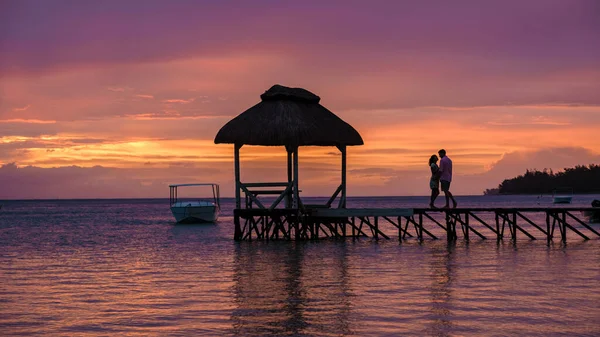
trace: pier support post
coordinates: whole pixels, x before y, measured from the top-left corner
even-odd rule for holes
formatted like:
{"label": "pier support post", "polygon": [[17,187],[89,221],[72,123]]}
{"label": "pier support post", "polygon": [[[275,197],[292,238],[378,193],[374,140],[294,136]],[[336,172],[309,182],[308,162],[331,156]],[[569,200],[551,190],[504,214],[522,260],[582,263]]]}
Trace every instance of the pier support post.
{"label": "pier support post", "polygon": [[550,230],[550,217],[549,212],[546,212],[546,225],[547,229],[546,230],[547,238],[547,242],[549,245],[552,240],[552,234]]}
{"label": "pier support post", "polygon": [[419,214],[418,230],[417,235],[419,240],[422,241],[423,241],[423,215],[424,214],[420,213]]}
{"label": "pier support post", "polygon": [[495,212],[496,231],[497,235],[497,241],[499,241],[503,240],[503,230],[501,233],[500,229],[500,225],[498,212]]}
{"label": "pier support post", "polygon": [[466,242],[467,241],[469,241],[469,214],[467,213],[465,213],[465,218],[464,225],[463,225],[465,229],[464,234]]}
{"label": "pier support post", "polygon": [[512,213],[512,221],[509,221],[509,227],[512,222],[512,226],[511,233],[513,242],[516,242],[517,238],[517,228],[516,217],[516,213]]}
{"label": "pier support post", "polygon": [[445,211],[446,219],[447,241],[453,241],[457,239],[456,228],[456,221],[451,213],[451,211]]}
{"label": "pier support post", "polygon": [[447,240],[447,241],[451,241],[452,239],[451,228],[452,226],[450,221],[450,217],[447,211],[445,213],[446,222]]}
{"label": "pier support post", "polygon": [[242,238],[243,235],[240,224],[240,218],[235,209],[234,211],[234,224],[235,228],[234,233],[234,240],[238,241],[242,240],[243,236]]}
{"label": "pier support post", "polygon": [[563,243],[566,243],[567,241],[567,231],[566,216],[565,212],[561,212],[561,218],[559,223],[559,227],[561,230],[561,239]]}

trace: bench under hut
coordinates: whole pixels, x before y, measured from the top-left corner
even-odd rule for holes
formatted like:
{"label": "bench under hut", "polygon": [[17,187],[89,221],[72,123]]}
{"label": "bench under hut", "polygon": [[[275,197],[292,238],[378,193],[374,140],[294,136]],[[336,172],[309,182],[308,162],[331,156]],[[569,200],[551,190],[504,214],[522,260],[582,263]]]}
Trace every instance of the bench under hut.
{"label": "bench under hut", "polygon": [[[303,146],[336,146],[341,153],[341,183],[324,207],[330,207],[339,194],[338,208],[346,208],[346,146],[363,145],[363,141],[359,133],[351,126],[319,103],[320,97],[307,90],[300,88],[290,88],[276,84],[260,96],[261,101],[228,122],[220,129],[213,141],[217,144],[234,144],[235,186],[236,208],[241,209],[241,192],[245,194],[245,208],[255,205],[260,208],[274,209],[284,199],[286,208],[298,209],[303,207],[299,194],[298,163],[298,147]],[[240,149],[245,145],[272,146],[284,146],[287,152],[287,182],[247,183],[240,182]],[[258,194],[267,194],[278,195],[273,204],[267,207],[261,203]]]}

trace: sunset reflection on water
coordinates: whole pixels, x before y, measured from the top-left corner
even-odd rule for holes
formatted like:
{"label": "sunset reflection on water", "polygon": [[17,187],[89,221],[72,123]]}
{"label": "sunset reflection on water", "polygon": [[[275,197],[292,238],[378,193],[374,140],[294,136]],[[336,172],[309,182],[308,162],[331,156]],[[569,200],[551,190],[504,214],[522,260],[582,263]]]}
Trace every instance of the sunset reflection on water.
{"label": "sunset reflection on water", "polygon": [[[8,335],[73,335],[92,336],[112,334],[135,335],[283,336],[496,335],[593,335],[600,325],[600,292],[597,286],[600,275],[600,240],[570,240],[566,246],[558,242],[520,240],[516,243],[474,239],[469,243],[410,239],[400,243],[396,240],[325,240],[317,242],[234,242],[230,201],[225,201],[222,220],[216,225],[174,225],[164,200],[96,200],[92,201],[17,201],[5,203],[0,216],[0,329]],[[386,205],[394,200],[362,198],[360,206]],[[493,200],[480,197],[464,197],[462,203]]]}
{"label": "sunset reflection on water", "polygon": [[290,335],[307,334],[330,335],[350,334],[349,325],[349,315],[351,307],[346,261],[347,257],[343,252],[344,248],[333,257],[313,256],[312,252],[306,250],[307,243],[297,242],[264,244],[258,243],[242,243],[236,248],[235,271],[235,296],[238,307],[233,313],[234,331],[236,335]]}

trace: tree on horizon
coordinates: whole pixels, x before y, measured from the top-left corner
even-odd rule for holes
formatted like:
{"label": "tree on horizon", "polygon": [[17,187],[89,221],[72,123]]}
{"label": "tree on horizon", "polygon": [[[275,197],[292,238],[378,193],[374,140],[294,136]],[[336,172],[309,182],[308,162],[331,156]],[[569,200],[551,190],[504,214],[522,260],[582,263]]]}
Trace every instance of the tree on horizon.
{"label": "tree on horizon", "polygon": [[554,172],[550,169],[545,168],[541,171],[534,169],[527,169],[524,174],[510,179],[506,179],[496,188],[484,190],[484,195],[499,194],[549,194],[556,190],[567,189],[572,189],[574,193],[595,193],[600,192],[600,165],[594,164],[587,165],[580,165],[570,168],[566,168],[562,171]]}

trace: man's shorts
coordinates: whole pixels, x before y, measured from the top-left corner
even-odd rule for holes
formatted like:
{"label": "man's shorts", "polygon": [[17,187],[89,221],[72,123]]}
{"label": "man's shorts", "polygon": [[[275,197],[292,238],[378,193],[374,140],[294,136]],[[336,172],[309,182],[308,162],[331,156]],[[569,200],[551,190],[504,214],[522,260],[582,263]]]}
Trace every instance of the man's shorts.
{"label": "man's shorts", "polygon": [[449,181],[441,180],[441,190],[445,192],[449,191],[450,186],[450,182]]}

